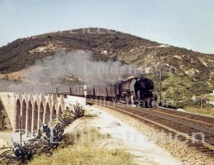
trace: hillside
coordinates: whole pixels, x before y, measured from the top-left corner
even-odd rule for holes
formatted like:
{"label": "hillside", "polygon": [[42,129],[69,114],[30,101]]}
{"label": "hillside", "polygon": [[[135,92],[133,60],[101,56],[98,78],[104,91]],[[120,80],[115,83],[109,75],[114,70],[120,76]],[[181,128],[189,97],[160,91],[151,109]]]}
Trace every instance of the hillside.
{"label": "hillside", "polygon": [[214,86],[214,55],[204,54],[190,50],[162,44],[128,34],[105,29],[91,28],[89,30],[85,29],[80,29],[69,31],[55,32],[16,40],[0,48],[0,71],[3,75],[18,71],[25,69],[34,64],[36,59],[40,59],[45,57],[52,56],[57,52],[62,50],[66,52],[76,50],[91,51],[93,54],[93,60],[100,61],[107,61],[109,58],[120,61],[125,64],[133,64],[145,71],[146,76],[152,78],[156,83],[156,92],[160,91],[159,85],[160,75],[161,72],[163,98],[170,99],[183,100],[184,98],[188,100],[194,95],[200,95],[211,91]]}
{"label": "hillside", "polygon": [[[110,56],[115,57],[119,55],[136,47],[141,47],[139,46],[147,47],[159,45],[159,44],[154,42],[130,35],[119,32],[112,32],[112,34],[108,33],[108,29],[101,29],[102,34],[98,34],[97,29],[92,29],[91,27],[90,33],[86,32],[82,29],[52,33],[45,34],[16,40],[6,46],[0,47],[0,71],[6,73],[10,72],[17,71],[26,67],[32,65],[35,59],[41,58],[52,55],[56,52],[62,50],[68,51],[75,50],[91,50],[96,58],[97,59],[104,59]],[[107,50],[109,54],[100,56],[104,50]]]}

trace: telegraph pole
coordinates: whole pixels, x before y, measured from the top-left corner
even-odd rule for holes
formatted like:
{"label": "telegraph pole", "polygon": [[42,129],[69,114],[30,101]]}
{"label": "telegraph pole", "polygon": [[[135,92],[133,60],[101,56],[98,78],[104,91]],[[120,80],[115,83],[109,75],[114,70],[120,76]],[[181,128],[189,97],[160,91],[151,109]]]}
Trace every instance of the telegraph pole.
{"label": "telegraph pole", "polygon": [[161,61],[161,55],[162,54],[158,53],[159,67],[159,91],[160,89],[159,93],[160,91],[159,95],[160,101],[160,105],[162,105],[162,74]]}
{"label": "telegraph pole", "polygon": [[160,67],[159,76],[159,83],[160,93],[160,97],[159,95],[160,99],[160,103],[162,106],[162,74],[161,69]]}

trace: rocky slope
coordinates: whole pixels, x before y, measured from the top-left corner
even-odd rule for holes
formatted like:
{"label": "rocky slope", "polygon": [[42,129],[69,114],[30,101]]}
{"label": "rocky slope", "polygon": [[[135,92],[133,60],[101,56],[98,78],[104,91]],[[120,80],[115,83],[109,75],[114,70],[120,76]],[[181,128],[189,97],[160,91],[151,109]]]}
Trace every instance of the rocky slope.
{"label": "rocky slope", "polygon": [[0,48],[0,70],[3,75],[24,69],[34,64],[36,59],[41,59],[48,56],[52,56],[57,52],[62,50],[68,52],[74,50],[92,51],[93,55],[93,60],[100,61],[107,61],[108,59],[119,60],[123,63],[130,64],[135,64],[140,69],[144,70],[144,74],[148,77],[152,78],[156,83],[156,93],[160,92],[160,86],[159,88],[160,78],[162,81],[162,93],[164,98],[177,99],[175,100],[190,99],[194,95],[198,95],[212,91],[214,84],[214,55],[203,54],[195,51],[189,50],[155,42],[120,32],[106,29],[92,28],[85,29],[79,29],[67,31],[49,33],[16,40]]}

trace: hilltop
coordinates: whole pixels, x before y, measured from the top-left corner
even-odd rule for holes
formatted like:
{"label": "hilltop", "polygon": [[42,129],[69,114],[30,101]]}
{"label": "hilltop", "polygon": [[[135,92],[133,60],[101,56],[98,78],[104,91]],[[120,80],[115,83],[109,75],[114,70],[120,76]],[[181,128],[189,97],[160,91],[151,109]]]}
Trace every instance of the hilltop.
{"label": "hilltop", "polygon": [[57,32],[44,34],[16,40],[12,42],[7,45],[0,48],[0,71],[7,73],[17,71],[33,64],[34,61],[39,58],[43,58],[52,55],[58,51],[63,50],[67,51],[78,50],[91,50],[96,58],[97,59],[104,60],[109,57],[116,57],[136,47],[141,47],[139,46],[147,47],[159,45],[158,43],[143,39],[127,34],[119,32],[102,29],[90,28],[90,31],[86,31],[83,29],[77,29],[77,30]]}
{"label": "hilltop", "polygon": [[54,32],[15,40],[7,45],[0,48],[0,72],[4,75],[22,70],[32,66],[37,59],[41,59],[47,57],[52,56],[57,52],[62,50],[66,52],[77,50],[90,51],[93,53],[93,60],[100,61],[106,61],[109,59],[118,60],[125,64],[135,64],[140,69],[144,69],[146,76],[152,78],[156,83],[156,92],[159,92],[160,73],[161,73],[162,85],[162,93],[164,98],[169,99],[183,100],[184,98],[188,100],[194,95],[199,95],[210,92],[214,86],[214,55],[206,54],[165,44],[162,44],[128,34],[112,30],[93,28],[88,28],[86,29],[80,29]]}

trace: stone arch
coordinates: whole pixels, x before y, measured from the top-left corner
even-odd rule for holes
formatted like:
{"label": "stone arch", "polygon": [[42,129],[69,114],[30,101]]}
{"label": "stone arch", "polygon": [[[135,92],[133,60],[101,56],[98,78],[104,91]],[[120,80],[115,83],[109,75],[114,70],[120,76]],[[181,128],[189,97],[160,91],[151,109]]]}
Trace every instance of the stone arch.
{"label": "stone arch", "polygon": [[38,104],[36,100],[34,103],[34,109],[33,107],[34,111],[33,109],[34,116],[33,114],[34,117],[33,122],[33,131],[35,131],[39,128],[37,128],[38,124],[38,112],[39,114],[38,108]]}
{"label": "stone arch", "polygon": [[28,110],[27,121],[27,131],[31,132],[31,128],[32,116],[32,112],[33,108],[32,110],[32,104],[30,100],[28,102],[28,107],[27,112]]}
{"label": "stone arch", "polygon": [[50,117],[51,113],[49,103],[46,103],[45,110],[45,114],[44,112],[45,118],[44,123],[47,124],[50,122]]}
{"label": "stone arch", "polygon": [[52,110],[52,120],[56,119],[57,115],[57,111],[56,110],[55,105],[53,105]]}
{"label": "stone arch", "polygon": [[16,116],[16,125],[15,128],[17,132],[20,128],[20,124],[21,110],[21,104],[19,99],[17,99],[16,104],[16,114],[15,112]]}
{"label": "stone arch", "polygon": [[39,111],[40,109],[39,114],[39,122],[43,123],[44,125],[43,121],[44,107],[43,102],[40,102],[40,107]]}
{"label": "stone arch", "polygon": [[61,105],[58,106],[57,115],[60,116],[62,115],[62,109]]}
{"label": "stone arch", "polygon": [[27,107],[26,102],[24,99],[22,102],[22,115],[21,128],[22,129],[24,130],[26,126],[27,114]]}

